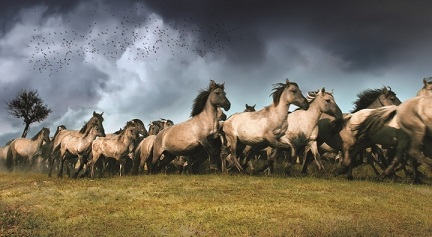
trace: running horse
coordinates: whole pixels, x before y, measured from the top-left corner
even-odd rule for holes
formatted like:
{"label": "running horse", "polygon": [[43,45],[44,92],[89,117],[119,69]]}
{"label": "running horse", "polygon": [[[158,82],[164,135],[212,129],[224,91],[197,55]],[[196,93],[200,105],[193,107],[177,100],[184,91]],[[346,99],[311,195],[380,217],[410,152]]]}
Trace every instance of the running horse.
{"label": "running horse", "polygon": [[402,102],[397,97],[390,87],[384,87],[379,89],[367,89],[357,94],[358,98],[354,103],[355,106],[351,113],[343,115],[343,119],[336,119],[332,116],[325,114],[322,115],[318,123],[319,129],[318,140],[318,145],[325,143],[334,149],[342,152],[343,158],[341,163],[342,167],[338,171],[340,174],[345,173],[348,179],[352,179],[352,173],[353,163],[351,158],[356,156],[363,150],[362,146],[355,146],[357,142],[357,132],[354,128],[367,118],[372,109],[393,105],[398,105]]}
{"label": "running horse", "polygon": [[[245,150],[249,150],[248,154],[252,154],[268,146],[275,147],[289,148],[289,145],[280,139],[285,135],[288,125],[287,120],[290,103],[302,108],[307,110],[309,103],[303,95],[297,84],[286,79],[286,83],[279,83],[275,84],[272,92],[273,102],[272,104],[258,111],[252,112],[243,112],[234,114],[225,121],[223,126],[223,130],[230,153],[222,162],[222,171],[226,173],[226,159],[230,157],[229,159],[237,168],[241,172],[245,172],[238,159],[239,153]],[[251,147],[245,148],[246,145]]]}
{"label": "running horse", "polygon": [[[88,165],[91,172],[91,177],[94,177],[94,167],[97,162],[101,156],[114,159],[120,164],[120,177],[125,173],[124,170],[126,162],[125,157],[126,156],[131,159],[133,159],[133,155],[136,146],[135,142],[139,137],[139,126],[133,121],[128,121],[125,126],[119,134],[109,136],[105,137],[99,137],[92,142],[91,149],[92,158],[89,162]],[[100,178],[103,171],[101,168],[100,173]]]}
{"label": "running horse", "polygon": [[[230,110],[231,103],[227,98],[224,89],[224,84],[218,84],[211,80],[209,86],[206,90],[201,90],[198,95],[194,100],[191,113],[191,118],[181,123],[166,128],[157,134],[154,142],[153,157],[150,169],[153,173],[173,160],[177,156],[182,155],[186,156],[193,155],[204,148],[211,157],[211,144],[215,139],[219,139],[219,133],[220,125],[217,114],[217,108],[221,107],[226,111]],[[160,158],[164,155],[163,159]]]}
{"label": "running horse", "polygon": [[[52,151],[50,156],[50,160],[48,176],[51,177],[53,167],[56,160],[60,160],[60,162],[64,162],[65,157],[63,157],[65,154],[70,158],[74,156],[78,156],[80,163],[78,170],[74,176],[75,178],[83,168],[87,160],[87,156],[89,153],[92,141],[98,136],[105,136],[105,132],[102,123],[104,120],[102,116],[103,112],[100,114],[93,112],[92,118],[79,130],[69,130],[65,129],[58,132],[58,133],[53,139],[53,146]],[[59,170],[58,176],[62,177],[63,169],[63,165],[60,165]],[[67,146],[70,144],[74,144],[76,146],[80,144],[81,147],[71,147],[70,150]],[[61,154],[61,146],[63,146],[64,154]],[[68,153],[66,154],[66,150]]]}
{"label": "running horse", "polygon": [[7,157],[6,164],[8,164],[8,170],[12,171],[15,166],[22,160],[24,164],[29,163],[28,169],[31,169],[35,163],[35,161],[38,156],[42,152],[41,149],[43,142],[50,143],[49,135],[50,131],[49,128],[42,128],[35,136],[30,139],[26,138],[18,138],[12,141],[9,146],[7,153]]}

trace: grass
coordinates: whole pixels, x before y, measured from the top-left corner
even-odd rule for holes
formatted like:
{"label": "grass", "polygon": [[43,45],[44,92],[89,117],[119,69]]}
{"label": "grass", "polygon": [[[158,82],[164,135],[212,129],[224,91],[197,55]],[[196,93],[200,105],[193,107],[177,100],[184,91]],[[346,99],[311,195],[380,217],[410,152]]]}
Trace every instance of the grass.
{"label": "grass", "polygon": [[149,175],[94,179],[88,179],[48,178],[46,174],[12,172],[14,173],[0,173],[0,236],[429,236],[432,231],[432,207],[431,203],[432,189],[430,185],[413,185],[402,182],[373,182],[367,179],[348,181],[343,178],[284,176],[248,176],[208,174],[204,175]]}

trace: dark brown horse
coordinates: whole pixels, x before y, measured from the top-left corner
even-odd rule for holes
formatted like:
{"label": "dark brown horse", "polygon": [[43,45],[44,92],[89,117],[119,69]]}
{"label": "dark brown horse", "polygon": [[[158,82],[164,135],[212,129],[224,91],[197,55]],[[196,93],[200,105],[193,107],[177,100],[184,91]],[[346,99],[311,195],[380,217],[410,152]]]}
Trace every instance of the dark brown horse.
{"label": "dark brown horse", "polygon": [[[183,155],[187,156],[192,155],[203,149],[207,151],[211,157],[211,142],[219,138],[219,127],[220,125],[217,114],[217,108],[220,107],[227,111],[231,105],[224,90],[224,84],[218,84],[211,80],[209,86],[206,90],[202,90],[194,100],[190,119],[186,121],[169,127],[162,130],[156,137],[154,143],[152,166],[149,170],[155,171],[159,171],[160,167],[164,166],[173,160],[176,156]],[[161,155],[164,155],[163,159],[161,161]]]}

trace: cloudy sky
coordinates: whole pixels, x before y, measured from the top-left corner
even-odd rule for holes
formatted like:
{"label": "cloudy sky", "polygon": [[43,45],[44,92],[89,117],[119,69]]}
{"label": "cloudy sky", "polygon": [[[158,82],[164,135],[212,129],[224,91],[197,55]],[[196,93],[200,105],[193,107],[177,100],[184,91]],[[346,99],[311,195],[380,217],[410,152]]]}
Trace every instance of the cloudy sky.
{"label": "cloudy sky", "polygon": [[93,111],[104,112],[106,132],[114,132],[124,125],[127,120],[139,118],[146,124],[160,118],[167,118],[179,123],[189,118],[192,102],[199,90],[208,86],[210,78],[219,83],[225,82],[226,93],[232,105],[227,115],[244,110],[246,103],[260,109],[270,104],[272,84],[288,79],[298,83],[303,93],[320,88],[333,89],[336,101],[344,113],[352,110],[356,94],[366,89],[390,86],[402,101],[414,96],[421,86],[423,77],[432,77],[432,1],[315,1],[233,1],[229,0],[199,1],[182,0],[118,1],[89,0],[85,1],[64,1],[60,0],[30,1],[0,1],[0,100],[3,105],[0,110],[0,144],[21,135],[23,128],[22,121],[9,115],[4,102],[13,99],[19,89],[37,90],[40,96],[53,111],[45,121],[31,125],[30,137],[44,126],[50,127],[52,132],[57,125],[63,124],[70,129],[80,129],[85,121],[91,117]]}

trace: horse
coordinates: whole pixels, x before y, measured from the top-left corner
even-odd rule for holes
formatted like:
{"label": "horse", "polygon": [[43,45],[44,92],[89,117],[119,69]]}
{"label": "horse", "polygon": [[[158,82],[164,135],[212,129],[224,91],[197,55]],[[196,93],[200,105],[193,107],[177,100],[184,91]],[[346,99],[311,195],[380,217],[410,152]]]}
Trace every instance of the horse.
{"label": "horse", "polygon": [[394,92],[392,91],[390,87],[384,87],[380,89],[367,89],[357,94],[358,99],[353,103],[355,106],[351,113],[343,115],[343,119],[336,119],[328,114],[323,114],[318,122],[319,132],[317,141],[319,146],[324,143],[334,149],[342,152],[342,169],[337,172],[342,173],[346,173],[348,179],[352,179],[352,166],[351,157],[354,157],[363,150],[359,148],[353,149],[353,147],[357,141],[356,134],[353,129],[356,125],[361,123],[367,116],[370,111],[364,109],[369,109],[378,108],[384,106],[395,105],[399,105],[401,102]]}
{"label": "horse", "polygon": [[1,167],[2,167],[6,166],[7,154],[9,147],[9,145],[5,145],[4,147],[0,147],[0,163]]}
{"label": "horse", "polygon": [[[288,127],[287,119],[290,104],[293,104],[301,108],[306,109],[310,106],[306,99],[302,94],[297,84],[286,79],[286,83],[279,83],[275,84],[271,96],[273,96],[273,103],[270,105],[258,111],[252,112],[246,112],[236,113],[229,117],[224,123],[223,130],[230,153],[229,158],[235,165],[240,172],[245,172],[238,160],[238,151],[242,152],[245,145],[253,146],[255,150],[260,150],[268,146],[277,147],[283,147],[288,148],[288,144],[281,140]],[[226,173],[226,162],[227,156],[222,162],[222,171]]]}
{"label": "horse", "polygon": [[[75,133],[71,133],[65,136],[61,141],[60,146],[54,148],[53,153],[60,149],[60,166],[58,174],[58,178],[63,176],[63,165],[65,160],[74,157],[78,157],[80,164],[76,172],[72,178],[76,178],[87,162],[87,156],[91,150],[91,146],[96,137],[104,137],[105,135],[103,126],[95,125],[91,126],[91,124],[87,122],[79,132]],[[69,130],[61,130],[58,136],[63,132]]]}
{"label": "horse", "polygon": [[[307,97],[309,104],[309,108],[306,110],[298,109],[288,114],[287,122],[288,124],[288,128],[281,140],[287,141],[290,147],[291,153],[291,157],[294,158],[298,156],[300,149],[306,148],[305,153],[309,150],[311,150],[319,170],[324,170],[324,167],[321,162],[316,139],[318,135],[318,121],[323,113],[329,114],[337,119],[342,119],[342,112],[336,103],[332,92],[326,92],[324,87],[321,90],[308,92]],[[272,173],[273,169],[273,159],[269,159],[269,163],[268,167]],[[305,173],[307,167],[306,158],[303,161],[303,168],[302,172]],[[270,158],[274,158],[268,154],[275,154],[275,152],[267,149],[267,156]],[[276,150],[281,151],[286,150],[284,149],[276,148]],[[262,170],[267,169],[266,165]]]}
{"label": "horse", "polygon": [[[128,158],[133,159],[133,155],[135,148],[135,142],[139,136],[139,126],[136,125],[135,121],[128,121],[125,126],[122,130],[120,134],[103,137],[99,137],[94,140],[91,146],[91,154],[92,159],[87,163],[91,171],[91,177],[94,177],[94,166],[101,156],[108,158],[112,158],[116,160],[120,165],[120,177],[124,172],[124,168],[125,162],[124,156],[128,156]],[[100,177],[102,174],[102,168],[100,171]]]}
{"label": "horse", "polygon": [[[403,135],[399,139],[399,149],[403,150],[411,158],[414,172],[414,183],[419,183],[420,181],[417,172],[416,162],[426,165],[430,169],[432,169],[432,141],[431,137],[432,131],[432,113],[430,110],[430,104],[432,101],[432,96],[417,96],[415,97],[403,102],[397,109],[395,118],[399,127]],[[402,161],[402,156],[399,154],[386,171],[386,175],[395,168],[396,165]]]}
{"label": "horse", "polygon": [[423,81],[423,86],[418,92],[416,95],[417,96],[432,96],[432,77],[428,77],[430,78],[424,78]]}
{"label": "horse", "polygon": [[[139,135],[137,139],[134,140],[134,147],[137,147],[138,145],[142,140],[143,139],[149,135],[149,133],[145,127],[144,123],[139,119],[133,119],[129,121],[129,122],[135,126],[137,130]],[[130,172],[133,167],[133,160],[127,159],[127,155],[123,157],[122,156],[122,160],[126,161],[126,162],[123,167],[124,167],[124,172],[122,173],[126,174]],[[118,171],[119,166],[115,165],[120,163],[116,162],[114,163],[109,161],[113,161],[113,159],[109,159],[106,165],[111,168],[110,170],[114,172],[114,171]],[[119,130],[113,133],[107,134],[106,137],[108,137],[118,135],[122,132],[123,128],[120,128]],[[115,158],[114,161],[116,161]],[[107,167],[104,168],[107,169]]]}
{"label": "horse", "polygon": [[173,121],[161,118],[160,120],[152,121],[149,125],[149,130],[148,134],[150,135],[154,135],[158,134],[161,130],[167,127],[174,125]]}
{"label": "horse", "polygon": [[[318,122],[322,115],[325,114],[332,116],[337,120],[342,119],[343,115],[340,109],[336,103],[332,92],[326,92],[324,88],[316,92],[309,92],[307,96],[310,102],[309,109],[305,110],[301,110],[299,109],[294,111],[288,115],[288,122],[289,126],[283,139],[288,140],[291,148],[291,157],[295,158],[298,154],[298,149],[306,146],[305,155],[309,149],[310,150],[319,169],[320,170],[324,170],[324,166],[322,165],[316,140],[319,132]],[[307,165],[307,156],[303,160],[303,164],[302,173],[306,173]]]}
{"label": "horse", "polygon": [[[357,137],[359,141],[366,141],[366,144],[380,144],[387,147],[395,147],[395,158],[391,164],[385,170],[383,174],[383,178],[387,176],[394,171],[395,166],[400,162],[404,154],[407,150],[409,146],[417,147],[417,149],[407,153],[411,157],[418,158],[413,160],[414,182],[416,184],[420,182],[417,169],[416,160],[426,164],[430,161],[420,153],[421,149],[427,154],[431,154],[428,150],[432,145],[429,139],[425,139],[427,136],[427,126],[421,126],[427,124],[427,117],[426,106],[424,110],[420,110],[421,114],[417,113],[416,107],[431,101],[420,99],[424,97],[432,98],[430,93],[432,86],[425,78],[423,81],[423,88],[421,88],[415,97],[402,103],[398,106],[389,106],[373,110],[367,118],[354,129],[358,131]],[[415,126],[413,130],[409,130],[405,127]],[[416,138],[420,134],[423,138]],[[410,141],[413,137],[415,142]],[[424,141],[426,145],[422,146]],[[419,154],[414,153],[417,151]]]}
{"label": "horse", "polygon": [[49,167],[49,158],[52,150],[53,144],[53,137],[54,137],[58,134],[59,131],[66,129],[67,128],[63,125],[59,125],[58,127],[57,125],[56,131],[54,135],[51,139],[50,137],[50,142],[46,142],[42,144],[41,149],[40,155],[38,160],[40,167],[41,172],[45,172]]}
{"label": "horse", "polygon": [[6,164],[8,164],[8,168],[11,172],[15,166],[17,166],[21,159],[25,165],[28,161],[30,164],[28,169],[31,169],[35,163],[36,158],[41,152],[41,147],[44,142],[49,143],[50,141],[49,137],[50,129],[44,127],[33,137],[31,139],[25,138],[17,138],[11,142],[7,151],[7,159]]}
{"label": "horse", "polygon": [[[71,135],[74,136],[82,136],[82,134],[88,132],[88,130],[92,128],[93,127],[98,127],[100,133],[105,135],[104,129],[102,124],[104,120],[103,117],[103,112],[99,114],[94,111],[93,115],[89,121],[85,124],[81,130],[69,130],[65,129],[60,131],[54,136],[53,141],[52,150],[49,159],[49,167],[48,176],[51,177],[53,167],[55,162],[59,159],[59,155],[58,152],[60,149],[60,147],[62,140]],[[80,164],[81,170],[82,168],[81,164]]]}
{"label": "horse", "polygon": [[[175,156],[182,155],[188,156],[193,154],[204,148],[211,157],[211,142],[219,138],[219,132],[220,124],[217,115],[217,108],[221,107],[226,111],[230,110],[231,103],[227,98],[224,89],[224,84],[218,84],[211,80],[209,86],[206,90],[201,90],[198,95],[194,100],[191,113],[191,118],[183,122],[166,128],[157,134],[154,142],[153,155],[150,169],[153,173],[173,160]],[[161,155],[164,155],[164,159],[160,160]],[[157,161],[158,163],[156,168]]]}
{"label": "horse", "polygon": [[245,104],[245,110],[242,112],[254,112],[257,110],[255,108],[256,104],[252,106],[251,106],[247,104]]}

